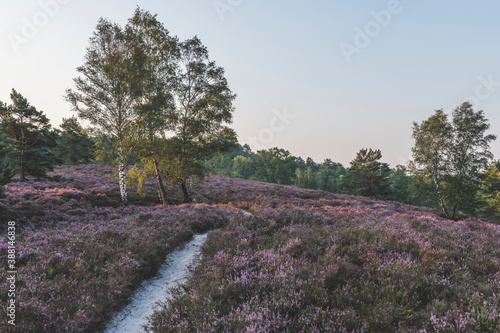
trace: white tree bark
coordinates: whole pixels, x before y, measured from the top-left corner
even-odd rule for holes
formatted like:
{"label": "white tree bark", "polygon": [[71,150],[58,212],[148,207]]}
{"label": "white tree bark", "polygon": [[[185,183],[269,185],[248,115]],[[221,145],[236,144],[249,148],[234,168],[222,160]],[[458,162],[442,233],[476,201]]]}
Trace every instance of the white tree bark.
{"label": "white tree bark", "polygon": [[127,189],[125,176],[126,176],[125,166],[123,162],[124,161],[120,159],[119,166],[118,174],[119,180],[119,184],[120,190],[121,200],[124,205],[128,205]]}

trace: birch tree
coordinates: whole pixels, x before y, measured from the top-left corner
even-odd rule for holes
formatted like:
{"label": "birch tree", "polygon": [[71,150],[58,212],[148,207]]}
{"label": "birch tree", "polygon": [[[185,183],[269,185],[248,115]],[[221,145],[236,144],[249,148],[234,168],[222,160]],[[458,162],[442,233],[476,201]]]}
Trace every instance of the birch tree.
{"label": "birch tree", "polygon": [[465,102],[453,110],[451,122],[443,110],[436,110],[434,115],[420,123],[413,122],[413,136],[415,143],[412,149],[413,159],[410,164],[411,169],[418,175],[430,178],[433,183],[441,209],[448,218],[455,219],[461,213],[474,211],[477,192],[480,183],[478,175],[487,165],[493,156],[490,150],[490,142],[496,139],[495,135],[485,133],[490,127],[483,111],[474,111],[472,106],[469,102]]}
{"label": "birch tree", "polygon": [[145,58],[146,75],[143,80],[143,91],[138,108],[138,112],[140,123],[144,130],[144,140],[139,154],[142,158],[143,170],[142,179],[150,174],[154,174],[157,180],[159,199],[165,205],[169,203],[168,197],[159,162],[162,158],[162,147],[166,132],[173,129],[175,125],[175,103],[173,95],[173,86],[175,70],[179,56],[178,39],[169,35],[169,31],[157,20],[156,15],[138,8],[126,26],[142,38]]}
{"label": "birch tree", "polygon": [[420,124],[413,122],[413,136],[415,143],[412,152],[414,160],[410,164],[410,169],[431,179],[435,187],[435,189],[441,209],[446,216],[450,216],[444,201],[443,184],[443,177],[450,172],[451,166],[447,157],[449,154],[449,148],[453,139],[452,132],[452,128],[448,121],[447,116],[442,109],[434,111],[436,113]]}
{"label": "birch tree", "polygon": [[192,176],[203,176],[205,170],[203,161],[215,152],[228,151],[236,145],[236,133],[225,125],[231,123],[234,110],[232,103],[236,96],[229,88],[223,68],[216,66],[215,62],[209,60],[208,50],[197,36],[180,43],[180,59],[175,76],[174,94],[177,104],[176,109],[177,121],[173,137],[169,139],[168,155],[167,159],[170,178],[181,186],[184,196],[184,202],[191,202],[190,187]]}
{"label": "birch tree", "polygon": [[147,72],[142,40],[132,29],[123,29],[118,25],[101,18],[95,32],[91,38],[85,56],[83,65],[76,69],[82,75],[74,79],[75,88],[67,90],[66,99],[78,113],[79,117],[90,122],[91,127],[95,134],[108,141],[113,149],[116,156],[121,200],[123,204],[128,205],[126,181],[125,183],[126,166],[130,157],[138,143],[142,127],[138,125],[137,98],[141,96],[143,88],[143,79]]}

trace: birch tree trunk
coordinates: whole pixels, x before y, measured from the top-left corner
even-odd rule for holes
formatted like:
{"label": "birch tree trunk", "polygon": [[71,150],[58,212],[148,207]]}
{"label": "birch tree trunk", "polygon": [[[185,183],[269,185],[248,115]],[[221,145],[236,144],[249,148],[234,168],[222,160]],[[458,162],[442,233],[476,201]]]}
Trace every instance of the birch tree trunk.
{"label": "birch tree trunk", "polygon": [[118,169],[119,184],[120,190],[121,200],[124,205],[128,205],[127,189],[125,176],[126,176],[125,166],[123,161],[124,160],[120,158]]}
{"label": "birch tree trunk", "polygon": [[439,181],[436,176],[433,179],[435,184],[439,202],[442,210],[448,219],[449,218],[450,218],[449,214],[444,203],[443,197],[441,191],[440,184],[439,186]]}

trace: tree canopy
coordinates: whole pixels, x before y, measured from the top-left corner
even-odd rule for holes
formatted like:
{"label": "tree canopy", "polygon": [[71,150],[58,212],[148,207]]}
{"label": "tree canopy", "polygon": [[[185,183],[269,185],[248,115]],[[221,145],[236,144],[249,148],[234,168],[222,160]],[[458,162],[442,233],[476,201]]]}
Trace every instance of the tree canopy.
{"label": "tree canopy", "polygon": [[291,155],[289,151],[276,147],[266,150],[258,151],[256,171],[257,176],[266,181],[284,185],[291,184],[296,166],[295,161],[295,157]]}
{"label": "tree canopy", "polygon": [[357,154],[354,160],[350,164],[347,175],[343,178],[342,187],[345,192],[352,194],[377,198],[387,198],[389,194],[389,184],[388,179],[390,171],[388,164],[378,161],[382,158],[382,154],[380,150],[375,150],[371,149],[361,149]]}
{"label": "tree canopy", "polygon": [[415,143],[412,149],[413,159],[410,166],[415,173],[420,174],[432,180],[442,212],[449,218],[455,219],[459,213],[473,213],[476,208],[476,200],[477,190],[480,184],[478,176],[480,172],[486,168],[488,162],[493,156],[490,150],[490,142],[496,139],[495,135],[485,133],[490,127],[483,111],[475,111],[469,102],[465,102],[453,110],[451,122],[443,110],[436,110],[435,114],[420,124],[414,122],[413,127],[413,136]]}
{"label": "tree canopy", "polygon": [[137,101],[143,95],[144,76],[148,76],[143,41],[132,29],[123,29],[119,25],[101,18],[86,50],[84,64],[76,69],[82,75],[74,79],[75,89],[67,89],[66,99],[78,113],[79,117],[89,121],[94,134],[98,135],[110,144],[115,153],[120,187],[121,199],[124,204],[128,204],[125,176],[125,169],[130,157],[137,145],[143,128],[138,124]]}
{"label": "tree canopy", "polygon": [[117,164],[122,203],[127,204],[125,167],[133,154],[141,160],[142,178],[152,173],[156,175],[161,203],[169,203],[162,177],[167,177],[171,183],[179,184],[184,192],[186,202],[191,201],[188,182],[194,176],[203,176],[205,170],[203,160],[215,152],[227,151],[236,144],[236,133],[227,126],[232,120],[234,95],[230,90],[222,68],[209,59],[208,50],[196,36],[180,43],[176,37],[172,37],[154,15],[138,8],[125,28],[101,18],[87,50],[84,64],[77,69],[82,76],[74,79],[76,90],[68,90],[66,97],[81,118],[90,121],[94,133],[100,137],[102,142],[112,147]]}
{"label": "tree canopy", "polygon": [[91,162],[94,158],[93,154],[94,150],[94,143],[86,131],[78,121],[75,116],[68,118],[63,118],[63,122],[60,126],[61,130],[58,141],[59,141],[58,146],[56,149],[56,153],[62,162],[68,164],[78,164]]}
{"label": "tree canopy", "polygon": [[3,163],[11,168],[17,168],[21,181],[25,181],[27,175],[31,175],[39,178],[46,175],[46,172],[52,170],[57,160],[52,150],[56,145],[56,134],[52,129],[49,120],[42,111],[38,111],[35,107],[30,104],[26,98],[13,88],[10,96],[12,104],[8,105],[0,101],[0,131],[3,135],[2,145],[4,149]]}

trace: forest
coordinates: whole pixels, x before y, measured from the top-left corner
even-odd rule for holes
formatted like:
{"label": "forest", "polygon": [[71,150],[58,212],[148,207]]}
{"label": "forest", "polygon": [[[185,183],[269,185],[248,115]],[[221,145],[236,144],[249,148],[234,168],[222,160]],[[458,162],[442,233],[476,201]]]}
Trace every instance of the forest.
{"label": "forest", "polygon": [[168,254],[195,234],[211,230],[186,283],[174,287],[171,298],[160,303],[143,328],[149,332],[498,332],[500,328],[500,247],[500,163],[490,149],[495,138],[485,113],[466,100],[447,115],[443,109],[432,111],[427,119],[407,125],[413,139],[412,158],[406,165],[389,166],[376,146],[359,149],[348,166],[335,162],[335,156],[322,162],[296,156],[279,146],[255,151],[247,144],[238,142],[237,134],[231,127],[236,95],[230,88],[223,68],[216,64],[198,36],[180,41],[152,13],[138,8],[124,26],[101,18],[89,42],[84,60],[64,97],[74,112],[55,129],[46,115],[14,88],[8,101],[0,102],[0,256],[3,265],[0,274],[0,303],[5,309],[10,301],[7,271],[16,268],[16,325],[0,322],[1,332],[102,332],[114,312],[121,310],[144,280],[153,277]]}

